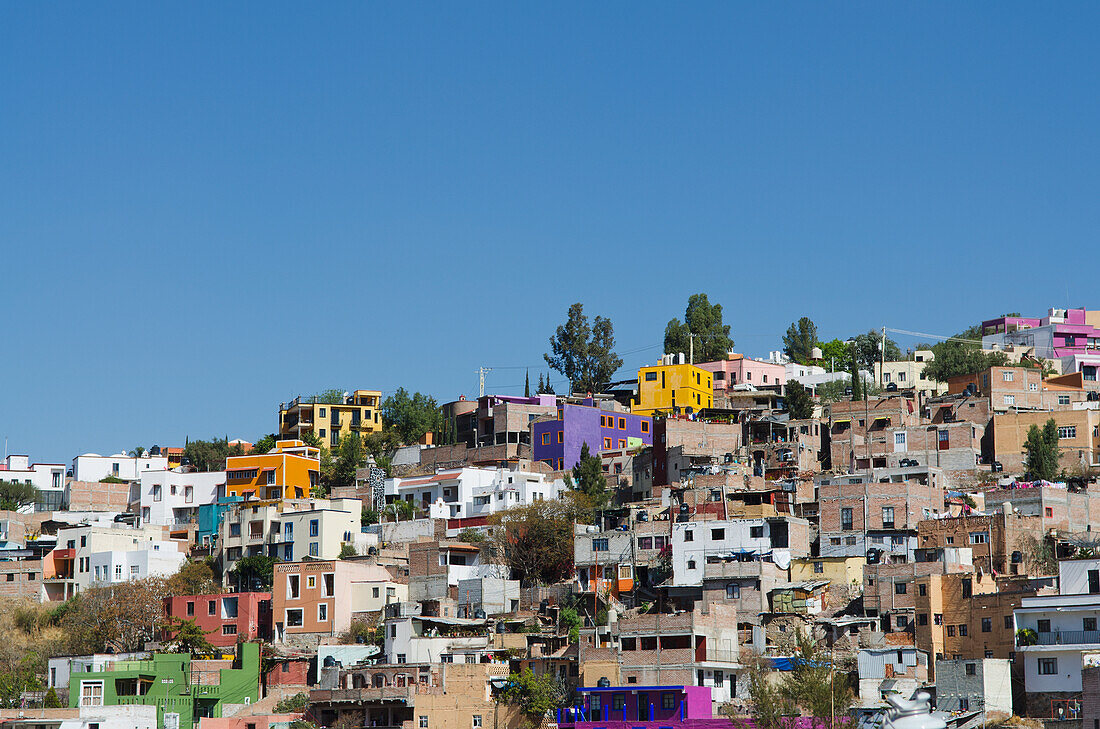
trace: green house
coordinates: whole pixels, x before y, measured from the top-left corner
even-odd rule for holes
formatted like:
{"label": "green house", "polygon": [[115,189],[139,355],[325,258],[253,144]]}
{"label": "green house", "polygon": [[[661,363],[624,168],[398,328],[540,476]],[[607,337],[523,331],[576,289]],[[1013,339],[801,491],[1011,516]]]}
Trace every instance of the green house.
{"label": "green house", "polygon": [[149,660],[119,661],[106,671],[73,674],[70,679],[69,703],[71,707],[111,705],[153,705],[157,706],[158,726],[162,729],[193,729],[201,717],[221,717],[223,705],[249,703],[258,701],[260,662],[259,643],[244,643],[239,646],[237,668],[201,671],[202,662],[193,663],[190,654],[156,654]]}

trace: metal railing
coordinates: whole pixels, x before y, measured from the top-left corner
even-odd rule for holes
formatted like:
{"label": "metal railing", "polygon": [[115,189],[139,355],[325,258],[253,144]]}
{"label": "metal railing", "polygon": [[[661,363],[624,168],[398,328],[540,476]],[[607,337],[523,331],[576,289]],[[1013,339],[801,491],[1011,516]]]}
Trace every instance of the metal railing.
{"label": "metal railing", "polygon": [[[1093,644],[1100,644],[1100,630],[1087,631],[1081,630],[1079,631],[1063,631],[1039,632],[1035,634],[1036,640],[1030,644],[1043,646],[1056,645]],[[1021,642],[1020,645],[1027,645],[1027,642]]]}

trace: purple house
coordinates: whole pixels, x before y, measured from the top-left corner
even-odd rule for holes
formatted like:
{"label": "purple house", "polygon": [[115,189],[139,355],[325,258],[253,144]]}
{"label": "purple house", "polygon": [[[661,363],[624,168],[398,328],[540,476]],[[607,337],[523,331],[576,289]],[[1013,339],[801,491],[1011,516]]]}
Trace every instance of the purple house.
{"label": "purple house", "polygon": [[621,451],[652,445],[652,417],[604,410],[597,408],[593,400],[587,399],[581,404],[563,404],[559,409],[557,419],[533,423],[532,428],[534,460],[542,461],[558,470],[571,469],[579,460],[583,445],[587,443],[593,455],[615,451]]}
{"label": "purple house", "polygon": [[641,686],[631,685],[617,687],[577,688],[576,706],[557,710],[557,722],[560,728],[581,729],[729,729],[731,723],[728,718],[714,717],[710,686]]}

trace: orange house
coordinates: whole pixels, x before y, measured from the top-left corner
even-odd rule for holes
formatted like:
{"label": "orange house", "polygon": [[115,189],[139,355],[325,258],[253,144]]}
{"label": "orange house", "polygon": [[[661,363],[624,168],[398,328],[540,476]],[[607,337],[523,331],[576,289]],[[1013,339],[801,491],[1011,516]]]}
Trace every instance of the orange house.
{"label": "orange house", "polygon": [[228,457],[226,464],[226,495],[248,498],[273,499],[307,498],[319,480],[319,449],[297,440],[277,441],[275,448],[264,454]]}

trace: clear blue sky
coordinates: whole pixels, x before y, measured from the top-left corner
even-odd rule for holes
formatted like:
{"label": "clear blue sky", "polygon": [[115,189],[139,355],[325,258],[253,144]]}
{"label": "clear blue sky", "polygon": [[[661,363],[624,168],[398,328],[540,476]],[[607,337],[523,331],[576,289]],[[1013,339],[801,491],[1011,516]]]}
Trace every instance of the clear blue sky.
{"label": "clear blue sky", "polygon": [[435,3],[107,3],[69,3],[7,3],[0,7],[0,244],[4,287],[0,430],[12,450],[44,462],[216,435],[251,439],[276,428],[278,402],[329,387],[422,390],[444,400],[476,393],[476,367],[490,365],[489,390],[517,394],[529,363],[535,381],[548,338],[573,301],[611,318],[629,369],[659,357],[664,324],[699,290],[723,304],[739,350],[759,356],[777,347],[789,321],[809,313],[825,337],[844,337],[881,325],[944,334],[1012,309],[1038,315],[1052,305],[1100,305],[1096,273],[1100,133],[1096,4],[834,3]]}

